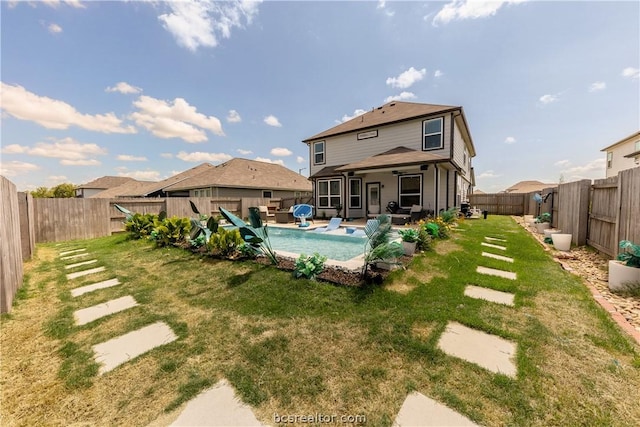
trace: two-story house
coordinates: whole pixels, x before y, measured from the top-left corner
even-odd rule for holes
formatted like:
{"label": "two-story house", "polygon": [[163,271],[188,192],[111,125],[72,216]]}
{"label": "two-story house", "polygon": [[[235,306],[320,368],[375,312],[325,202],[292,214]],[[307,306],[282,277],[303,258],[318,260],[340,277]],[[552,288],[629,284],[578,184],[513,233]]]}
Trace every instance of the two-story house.
{"label": "two-story house", "polygon": [[603,149],[600,151],[606,152],[606,178],[617,176],[618,172],[624,170],[640,166],[640,130]]}
{"label": "two-story house", "polygon": [[448,208],[460,205],[472,191],[474,184],[472,160],[476,153],[462,107],[393,101],[304,140],[310,151],[310,177],[312,181],[317,215],[332,216],[336,214],[335,205],[341,205],[343,216],[357,218],[373,216],[384,212],[390,202],[395,202],[403,209],[410,209],[415,205],[422,206],[423,210],[436,213]]}

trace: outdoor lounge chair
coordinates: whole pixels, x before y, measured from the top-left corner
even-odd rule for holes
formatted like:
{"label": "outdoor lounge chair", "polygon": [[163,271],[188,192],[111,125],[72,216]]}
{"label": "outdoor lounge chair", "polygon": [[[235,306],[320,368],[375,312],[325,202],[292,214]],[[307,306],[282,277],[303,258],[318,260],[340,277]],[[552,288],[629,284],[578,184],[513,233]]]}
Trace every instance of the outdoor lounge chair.
{"label": "outdoor lounge chair", "polygon": [[274,219],[275,221],[275,214],[271,213],[270,214],[267,206],[258,206],[259,211],[261,219],[266,222],[270,219]]}
{"label": "outdoor lounge chair", "polygon": [[413,205],[410,211],[411,218],[411,222],[415,223],[421,219],[424,219],[427,215],[426,216],[426,211],[419,205]]}
{"label": "outdoor lounge chair", "polygon": [[342,221],[342,217],[334,217],[330,219],[329,224],[325,227],[319,227],[313,230],[315,232],[325,232],[334,230],[338,229]]}
{"label": "outdoor lounge chair", "polygon": [[293,214],[294,218],[301,220],[300,221],[299,227],[307,227],[308,225],[307,218],[312,220],[313,212],[313,206],[306,204],[300,204],[298,205],[294,205],[293,210]]}

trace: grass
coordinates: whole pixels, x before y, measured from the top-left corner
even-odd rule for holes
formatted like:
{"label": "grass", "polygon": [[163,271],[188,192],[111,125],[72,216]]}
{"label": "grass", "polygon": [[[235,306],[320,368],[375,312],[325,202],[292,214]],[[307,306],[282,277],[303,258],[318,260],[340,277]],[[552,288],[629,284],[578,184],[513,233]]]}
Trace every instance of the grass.
{"label": "grass", "polygon": [[[145,241],[130,241],[123,235],[65,244],[65,248],[86,247],[108,271],[69,282],[53,245],[39,245],[36,258],[25,265],[27,280],[11,316],[3,316],[0,333],[2,348],[2,425],[75,424],[144,426],[161,416],[174,417],[183,403],[225,377],[263,423],[273,424],[273,414],[319,413],[366,416],[368,426],[390,426],[408,392],[416,390],[451,407],[482,425],[640,425],[640,407],[637,403],[640,386],[640,359],[638,349],[593,300],[579,278],[563,271],[528,234],[506,216],[463,222],[450,240],[437,243],[434,251],[416,257],[408,270],[393,272],[383,287],[350,288],[292,278],[291,273],[250,262],[232,262],[202,258],[176,248],[156,249]],[[449,320],[517,342],[517,378],[496,375],[473,364],[449,356],[438,349],[437,343]],[[98,377],[90,346],[160,320],[168,323],[180,338]],[[73,325],[73,311],[126,295],[134,296],[139,306],[80,327]],[[516,308],[503,306],[463,296],[468,283],[516,294]],[[515,258],[513,265],[480,256],[483,236],[506,238],[508,250],[494,252]],[[117,276],[123,285],[71,298],[71,288]],[[517,281],[476,274],[477,265],[517,272]]]}

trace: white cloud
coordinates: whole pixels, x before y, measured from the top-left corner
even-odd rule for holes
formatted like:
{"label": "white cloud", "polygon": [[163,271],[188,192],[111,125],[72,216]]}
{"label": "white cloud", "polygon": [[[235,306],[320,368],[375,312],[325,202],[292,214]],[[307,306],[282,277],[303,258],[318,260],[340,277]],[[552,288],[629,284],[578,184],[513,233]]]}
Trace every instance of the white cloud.
{"label": "white cloud", "polygon": [[274,156],[280,156],[278,157],[285,156],[289,156],[293,153],[290,149],[277,147],[270,150],[270,154]]}
{"label": "white cloud", "polygon": [[632,79],[640,79],[640,69],[631,67],[624,68],[621,74],[624,77]]}
{"label": "white cloud", "polygon": [[241,117],[237,111],[235,110],[230,110],[227,116],[227,122],[232,123],[238,123],[242,121]]}
{"label": "white cloud", "polygon": [[493,170],[487,170],[476,177],[480,179],[491,178],[497,178],[501,176],[500,174],[496,174]]}
{"label": "white cloud", "polygon": [[164,158],[170,159],[173,158],[173,154],[171,153],[160,153],[160,156]]}
{"label": "white cloud", "polygon": [[237,152],[241,154],[242,155],[247,155],[252,154],[252,151],[250,150],[241,149],[237,149]]}
{"label": "white cloud", "polygon": [[488,1],[478,0],[454,0],[444,6],[436,15],[433,20],[433,25],[436,26],[441,23],[446,24],[452,21],[457,20],[473,19],[482,18],[495,15],[500,8],[506,4],[518,4],[527,0]]}
{"label": "white cloud", "polygon": [[305,158],[301,156],[297,156],[296,161],[296,162],[300,164],[305,163],[306,163],[306,159]]}
{"label": "white cloud", "polygon": [[354,118],[366,113],[368,111],[361,109],[356,109],[353,114],[353,115],[350,116],[345,114],[340,121],[335,121],[338,123],[343,123],[348,121]]}
{"label": "white cloud", "polygon": [[593,92],[600,91],[606,89],[606,83],[601,81],[599,81],[592,83],[589,87],[589,92]]}
{"label": "white cloud", "polygon": [[124,94],[136,94],[142,92],[142,89],[138,87],[133,86],[125,82],[118,82],[117,84],[111,87],[108,87],[104,90],[107,92],[118,92]]}
{"label": "white cloud", "polygon": [[557,101],[559,96],[550,94],[545,94],[539,98],[539,102],[544,105],[546,105]]}
{"label": "white cloud", "polygon": [[120,172],[117,176],[128,177],[139,180],[146,181],[159,181],[161,178],[159,171],[149,170],[144,171],[136,171]]}
{"label": "white cloud", "polygon": [[20,153],[37,156],[70,160],[85,160],[93,156],[107,154],[107,150],[93,143],[87,144],[81,143],[71,138],[67,137],[50,143],[42,142],[36,143],[35,147],[22,146],[15,144],[8,145],[1,151],[5,154],[15,154]]}
{"label": "white cloud", "polygon": [[118,155],[117,158],[117,160],[124,161],[147,161],[148,159],[146,157],[142,156],[122,155]]}
{"label": "white cloud", "polygon": [[384,102],[386,103],[391,101],[398,100],[415,99],[416,97],[415,93],[403,91],[399,95],[391,96],[387,97]]}
{"label": "white cloud", "polygon": [[282,125],[279,121],[278,118],[272,115],[270,115],[264,118],[264,123],[270,126],[277,127],[282,127]]}
{"label": "white cloud", "polygon": [[26,173],[41,169],[40,167],[34,164],[25,162],[18,161],[14,161],[8,162],[3,161],[0,165],[0,175],[9,176],[14,176]]}
{"label": "white cloud", "polygon": [[386,79],[386,84],[392,87],[402,89],[407,88],[411,86],[418,81],[422,80],[426,74],[426,69],[417,70],[413,67],[410,67],[409,69],[403,72],[397,77],[390,77]]}
{"label": "white cloud", "polygon": [[59,184],[62,183],[68,182],[68,178],[66,176],[62,175],[51,175],[46,178],[47,185],[50,186],[54,186]]}
{"label": "white cloud", "polygon": [[436,70],[434,73],[434,77],[437,78],[441,77],[445,74],[440,70]]}
{"label": "white cloud", "polygon": [[257,14],[260,1],[253,1],[243,0],[239,1],[219,2],[203,0],[195,1],[177,1],[162,3],[167,6],[170,12],[161,15],[157,18],[163,23],[163,27],[173,35],[178,44],[194,52],[200,47],[217,47],[220,38],[230,38],[232,28],[244,28],[245,24],[249,25]]}
{"label": "white cloud", "polygon": [[61,33],[64,30],[60,26],[54,23],[50,23],[47,28],[50,33],[55,34]]}
{"label": "white cloud", "polygon": [[[585,163],[586,164],[566,168],[562,170],[562,174],[565,175],[567,182],[583,179],[595,179],[604,177],[606,168],[606,160],[604,157]],[[569,166],[571,162],[566,162],[561,166]],[[564,161],[560,161],[559,163]]]}
{"label": "white cloud", "polygon": [[507,138],[506,136],[504,143],[508,144],[512,144],[516,142],[516,141],[515,137],[509,136]]}
{"label": "white cloud", "polygon": [[268,158],[258,157],[256,157],[255,160],[267,163],[278,164],[282,166],[284,166],[284,161],[280,159],[281,160],[275,160],[275,161]]}
{"label": "white cloud", "polygon": [[560,160],[554,163],[554,166],[562,167],[566,167],[570,165],[571,163],[569,160],[565,159],[561,160]]}
{"label": "white cloud", "polygon": [[377,4],[376,8],[380,10],[383,10],[385,14],[389,17],[393,17],[395,15],[395,11],[388,9],[385,0],[378,0],[378,4]]}
{"label": "white cloud", "polygon": [[232,159],[232,156],[224,153],[193,152],[189,153],[181,151],[175,156],[183,161],[190,162],[223,162]]}
{"label": "white cloud", "polygon": [[76,160],[63,159],[60,162],[61,165],[70,166],[98,166],[102,163],[99,161],[94,159]]}
{"label": "white cloud", "polygon": [[129,115],[138,125],[147,129],[154,135],[163,138],[180,138],[187,142],[194,143],[208,141],[204,130],[208,130],[219,136],[225,136],[219,118],[198,113],[196,108],[190,105],[182,98],[177,98],[170,102],[143,95],[133,104],[140,110]]}
{"label": "white cloud", "polygon": [[18,85],[14,86],[0,82],[2,105],[2,109],[10,115],[16,118],[35,122],[46,128],[53,129],[66,129],[73,125],[87,130],[105,133],[137,133],[136,129],[132,126],[122,126],[122,120],[118,119],[114,113],[92,115],[80,113],[72,106],[64,102],[46,97],[42,97],[30,92]]}

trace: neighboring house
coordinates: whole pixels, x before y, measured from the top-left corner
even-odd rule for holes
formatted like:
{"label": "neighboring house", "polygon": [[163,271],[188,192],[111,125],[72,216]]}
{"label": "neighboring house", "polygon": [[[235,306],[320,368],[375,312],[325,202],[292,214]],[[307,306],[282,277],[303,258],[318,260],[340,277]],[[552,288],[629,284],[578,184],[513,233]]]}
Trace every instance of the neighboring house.
{"label": "neighboring house", "polygon": [[109,198],[130,197],[134,196],[124,196],[127,194],[137,194],[147,187],[152,184],[157,184],[157,182],[147,181],[142,181],[132,180],[124,183],[116,187],[111,188],[100,192],[89,197],[94,198]]}
{"label": "neighboring house", "polygon": [[91,197],[105,190],[116,187],[131,181],[136,181],[135,179],[127,177],[111,176],[105,176],[81,185],[76,188],[76,198],[86,198]]}
{"label": "neighboring house", "polygon": [[164,188],[170,197],[182,196],[197,197],[244,197],[267,198],[288,198],[309,196],[311,192],[311,184],[307,178],[283,166],[277,164],[239,158],[235,158],[208,169],[203,172]]}
{"label": "neighboring house", "polygon": [[342,216],[354,218],[372,216],[383,213],[389,202],[397,202],[402,209],[410,209],[416,204],[428,211],[434,212],[460,205],[472,191],[475,184],[471,159],[477,155],[475,150],[462,107],[393,101],[357,117],[304,140],[309,147],[310,159],[310,175],[314,188],[316,215],[336,215],[335,205],[343,206]]}
{"label": "neighboring house", "polygon": [[640,130],[615,143],[601,150],[601,151],[606,152],[606,178],[617,176],[618,172],[628,169],[640,166]]}
{"label": "neighboring house", "polygon": [[503,191],[506,193],[523,193],[540,192],[547,188],[557,187],[557,184],[553,184],[543,183],[539,181],[533,180],[529,180],[525,181],[521,181],[511,186]]}

